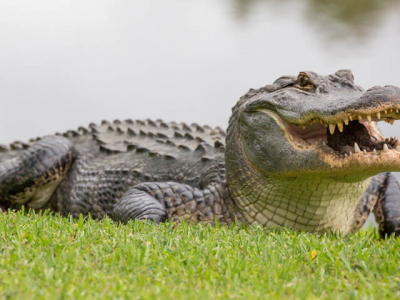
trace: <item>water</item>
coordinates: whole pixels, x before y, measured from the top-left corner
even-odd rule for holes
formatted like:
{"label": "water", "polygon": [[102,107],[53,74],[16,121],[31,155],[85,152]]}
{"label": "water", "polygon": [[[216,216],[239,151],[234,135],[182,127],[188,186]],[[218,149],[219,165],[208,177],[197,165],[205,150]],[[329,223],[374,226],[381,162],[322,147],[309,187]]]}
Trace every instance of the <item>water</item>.
{"label": "water", "polygon": [[[141,119],[149,118],[190,122],[226,127],[232,105],[250,88],[257,88],[273,82],[279,76],[309,69],[321,74],[329,74],[343,68],[352,69],[357,83],[365,88],[377,85],[400,85],[399,63],[400,35],[399,0],[332,1],[328,0],[272,0],[268,1],[254,0],[219,1],[213,0],[57,1],[30,1],[2,0],[0,6],[0,144],[75,128],[105,119],[111,120],[128,118]],[[381,128],[386,136],[396,135],[400,125],[382,124]]]}

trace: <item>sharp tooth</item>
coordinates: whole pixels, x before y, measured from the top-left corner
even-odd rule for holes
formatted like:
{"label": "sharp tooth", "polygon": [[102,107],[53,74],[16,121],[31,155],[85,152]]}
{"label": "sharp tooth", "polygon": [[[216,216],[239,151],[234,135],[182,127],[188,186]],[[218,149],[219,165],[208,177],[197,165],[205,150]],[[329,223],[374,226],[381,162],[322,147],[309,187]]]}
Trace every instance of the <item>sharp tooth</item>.
{"label": "sharp tooth", "polygon": [[393,112],[393,109],[390,109],[390,112]]}
{"label": "sharp tooth", "polygon": [[394,119],[390,119],[388,120],[391,125],[393,125],[394,121]]}
{"label": "sharp tooth", "polygon": [[351,156],[353,154],[350,150],[349,152],[349,156]]}
{"label": "sharp tooth", "polygon": [[350,119],[346,118],[344,120],[345,125],[347,126],[349,124],[349,120]]}
{"label": "sharp tooth", "polygon": [[373,154],[377,154],[377,153],[376,149],[373,149]]}
{"label": "sharp tooth", "polygon": [[329,130],[332,135],[333,135],[335,130],[336,124],[329,124]]}
{"label": "sharp tooth", "polygon": [[383,147],[383,152],[388,152],[389,150],[387,144],[384,144]]}
{"label": "sharp tooth", "polygon": [[357,143],[354,143],[354,147],[355,153],[359,153],[360,151],[360,149]]}
{"label": "sharp tooth", "polygon": [[400,146],[399,144],[396,148],[397,151],[400,151]]}
{"label": "sharp tooth", "polygon": [[367,152],[364,148],[363,153],[365,155],[367,155]]}
{"label": "sharp tooth", "polygon": [[350,114],[349,117],[350,121],[353,121],[353,118]]}
{"label": "sharp tooth", "polygon": [[343,132],[343,123],[341,122],[337,124],[338,128],[340,132]]}
{"label": "sharp tooth", "polygon": [[322,141],[322,145],[325,146],[326,145],[324,141]]}
{"label": "sharp tooth", "polygon": [[324,124],[327,129],[328,125],[327,122],[326,124],[325,122]]}
{"label": "sharp tooth", "polygon": [[368,124],[369,123],[371,123],[372,119],[371,120],[371,115],[367,115]]}
{"label": "sharp tooth", "polygon": [[380,119],[381,115],[380,116],[380,112],[377,113],[377,118]]}
{"label": "sharp tooth", "polygon": [[360,121],[362,120],[362,116],[360,115],[358,115],[359,122]]}
{"label": "sharp tooth", "polygon": [[384,110],[385,114],[387,114],[389,112],[386,110]]}

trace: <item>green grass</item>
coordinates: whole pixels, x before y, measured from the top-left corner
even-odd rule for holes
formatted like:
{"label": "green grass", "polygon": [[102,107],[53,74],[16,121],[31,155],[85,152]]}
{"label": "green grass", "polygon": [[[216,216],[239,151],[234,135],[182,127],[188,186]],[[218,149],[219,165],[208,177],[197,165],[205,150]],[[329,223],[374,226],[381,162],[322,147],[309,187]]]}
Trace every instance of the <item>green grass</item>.
{"label": "green grass", "polygon": [[[400,297],[400,239],[379,240],[377,232],[372,230],[365,231],[346,237],[312,234],[287,230],[269,231],[259,227],[244,228],[240,226],[220,227],[168,223],[160,226],[132,222],[126,225],[119,225],[107,219],[101,220],[63,218],[57,215],[18,212],[14,213],[0,213],[0,299],[204,299],[280,299],[284,298],[305,299],[395,299]],[[313,249],[317,255],[311,260]]]}

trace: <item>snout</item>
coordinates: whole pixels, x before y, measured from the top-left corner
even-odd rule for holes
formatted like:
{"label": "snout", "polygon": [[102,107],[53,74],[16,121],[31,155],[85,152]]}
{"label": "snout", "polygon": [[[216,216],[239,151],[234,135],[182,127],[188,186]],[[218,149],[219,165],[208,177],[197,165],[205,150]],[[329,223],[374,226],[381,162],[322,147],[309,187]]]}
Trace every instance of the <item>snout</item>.
{"label": "snout", "polygon": [[362,111],[365,113],[388,110],[389,109],[395,109],[400,108],[400,88],[395,86],[388,85],[383,87],[379,86],[376,86],[369,89],[354,103],[349,107],[349,111],[351,110]]}

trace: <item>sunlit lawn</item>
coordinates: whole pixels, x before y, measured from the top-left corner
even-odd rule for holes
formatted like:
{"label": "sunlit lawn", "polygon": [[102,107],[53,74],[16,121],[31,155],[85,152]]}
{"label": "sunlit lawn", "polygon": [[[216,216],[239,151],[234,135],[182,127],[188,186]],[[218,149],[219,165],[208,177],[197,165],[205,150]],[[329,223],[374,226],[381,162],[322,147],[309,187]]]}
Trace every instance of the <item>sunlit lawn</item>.
{"label": "sunlit lawn", "polygon": [[284,298],[303,299],[352,299],[356,298],[371,299],[400,299],[400,239],[379,240],[376,231],[369,230],[345,237],[330,235],[319,235],[286,230],[278,231],[268,231],[260,227],[222,226],[213,227],[204,225],[178,225],[170,223],[157,226],[132,222],[126,225],[119,225],[109,220],[78,220],[47,214],[18,213],[0,213],[0,299],[209,299],[280,299]]}

